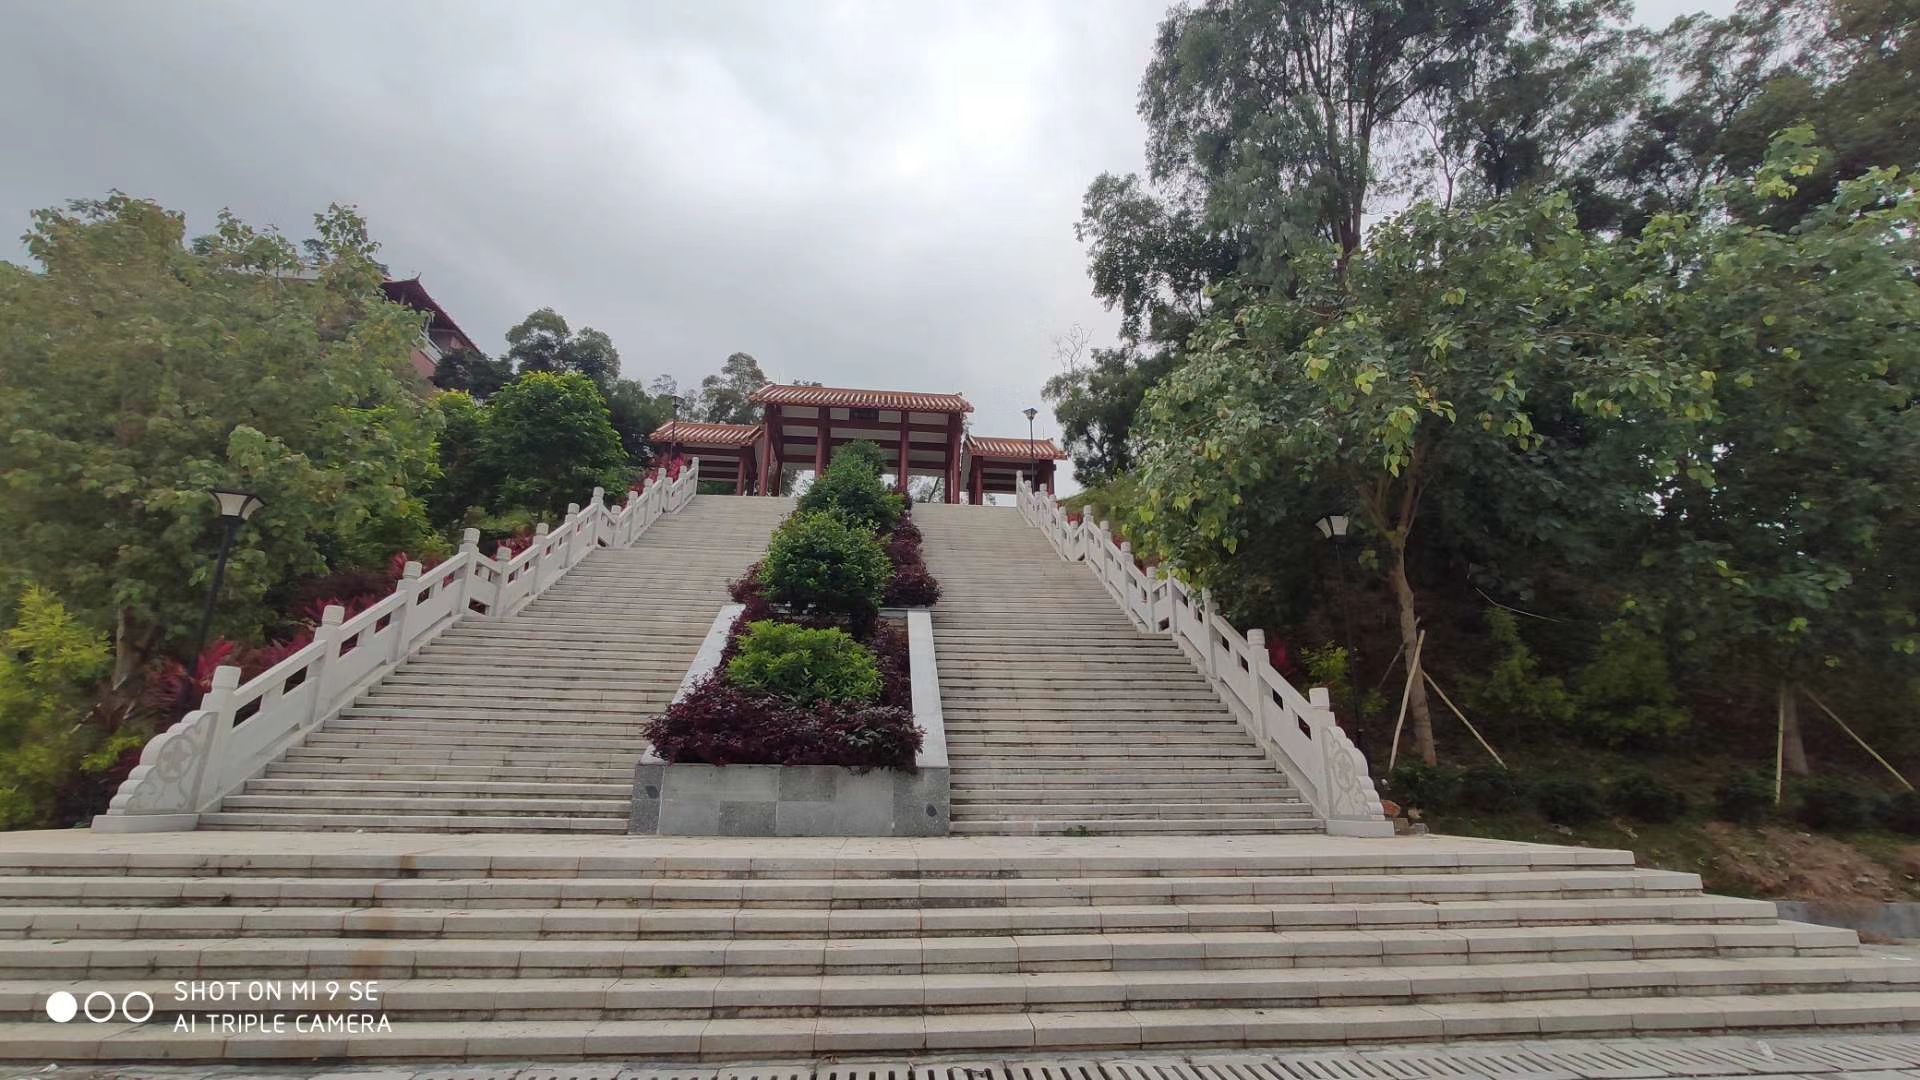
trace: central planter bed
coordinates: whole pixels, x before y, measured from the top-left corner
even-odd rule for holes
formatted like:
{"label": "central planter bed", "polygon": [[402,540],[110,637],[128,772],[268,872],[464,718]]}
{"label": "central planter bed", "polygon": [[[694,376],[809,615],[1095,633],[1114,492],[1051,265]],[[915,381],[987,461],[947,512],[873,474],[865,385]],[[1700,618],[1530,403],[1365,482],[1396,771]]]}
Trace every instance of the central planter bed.
{"label": "central planter bed", "polygon": [[668,711],[649,719],[645,732],[653,750],[637,765],[629,832],[637,834],[751,836],[937,836],[950,831],[950,782],[930,617],[924,607],[881,610],[879,604],[937,600],[938,588],[918,558],[919,539],[897,498],[880,487],[878,472],[858,453],[841,458],[775,534],[766,562],[754,566],[731,588],[737,602],[721,609]]}

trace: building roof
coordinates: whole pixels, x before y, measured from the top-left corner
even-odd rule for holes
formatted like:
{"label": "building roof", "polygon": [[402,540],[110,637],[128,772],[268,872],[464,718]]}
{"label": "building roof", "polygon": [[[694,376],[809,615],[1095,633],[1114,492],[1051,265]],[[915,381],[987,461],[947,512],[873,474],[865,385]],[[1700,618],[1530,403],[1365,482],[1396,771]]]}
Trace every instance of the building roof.
{"label": "building roof", "polygon": [[960,394],[929,394],[898,391],[852,389],[815,386],[770,384],[754,392],[748,400],[756,403],[798,406],[840,408],[871,408],[926,412],[968,413],[973,407]]}
{"label": "building roof", "polygon": [[697,446],[738,447],[750,445],[757,439],[762,429],[760,425],[746,425],[673,420],[652,432],[648,440],[654,444],[675,443]]}
{"label": "building roof", "polygon": [[985,458],[1024,461],[1040,459],[1063,460],[1069,456],[1049,439],[1007,438],[968,436],[967,447],[972,454]]}
{"label": "building roof", "polygon": [[465,348],[477,352],[481,351],[471,338],[463,332],[448,313],[428,294],[417,274],[414,278],[390,280],[382,283],[382,290],[391,301],[413,309],[429,313],[432,327],[450,332],[458,337]]}

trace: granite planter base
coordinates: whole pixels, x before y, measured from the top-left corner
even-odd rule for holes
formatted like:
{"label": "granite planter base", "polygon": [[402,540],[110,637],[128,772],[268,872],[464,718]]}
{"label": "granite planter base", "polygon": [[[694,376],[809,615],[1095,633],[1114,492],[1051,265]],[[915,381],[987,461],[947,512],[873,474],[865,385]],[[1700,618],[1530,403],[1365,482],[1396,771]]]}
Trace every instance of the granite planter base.
{"label": "granite planter base", "polygon": [[942,836],[949,832],[950,791],[947,767],[922,767],[914,774],[879,768],[860,773],[841,766],[705,765],[643,760],[636,768],[630,834],[732,836]]}

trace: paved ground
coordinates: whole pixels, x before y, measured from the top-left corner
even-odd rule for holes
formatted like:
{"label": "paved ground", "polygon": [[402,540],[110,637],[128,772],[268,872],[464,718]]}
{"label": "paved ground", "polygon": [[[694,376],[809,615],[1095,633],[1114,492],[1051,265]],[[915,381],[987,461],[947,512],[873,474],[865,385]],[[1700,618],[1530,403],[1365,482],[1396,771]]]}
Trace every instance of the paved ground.
{"label": "paved ground", "polygon": [[306,1067],[59,1067],[0,1069],[0,1080],[54,1077],[58,1080],[446,1080],[1430,1080],[1703,1080],[1718,1077],[1820,1078],[1824,1080],[1920,1080],[1920,1036],[1850,1035],[1769,1039],[1721,1038],[1541,1041],[1520,1043],[1472,1042],[1440,1046],[1381,1046],[1337,1051],[1147,1055],[1108,1059],[966,1059],[907,1061],[865,1060],[717,1066],[579,1062],[556,1065],[527,1063]]}

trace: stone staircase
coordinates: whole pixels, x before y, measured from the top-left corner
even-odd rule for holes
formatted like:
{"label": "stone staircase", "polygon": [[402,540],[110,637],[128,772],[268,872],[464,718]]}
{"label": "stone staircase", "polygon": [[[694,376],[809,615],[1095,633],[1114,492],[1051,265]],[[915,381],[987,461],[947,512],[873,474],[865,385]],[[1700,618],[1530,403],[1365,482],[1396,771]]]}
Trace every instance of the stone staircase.
{"label": "stone staircase", "polygon": [[944,592],[933,618],[953,785],[954,834],[1219,834],[1318,831],[1322,824],[1177,647],[1168,638],[1138,631],[1086,566],[1061,560],[1043,536],[1011,508],[917,505],[912,513],[925,538],[924,555]]}
{"label": "stone staircase", "polygon": [[640,725],[669,702],[726,595],[725,584],[763,553],[770,531],[792,507],[788,499],[699,496],[679,513],[662,518],[631,548],[597,550],[520,612],[506,619],[458,623],[202,820],[201,829],[626,833],[634,765],[646,747]]}
{"label": "stone staircase", "polygon": [[[1851,931],[1777,922],[1771,903],[1702,896],[1696,875],[1634,868],[1630,853],[1436,837],[1364,840],[1311,836],[942,839],[881,841],[469,836],[435,837],[199,833],[135,836],[39,834],[0,836],[0,1060],[35,1061],[578,1058],[762,1060],[860,1054],[1061,1053],[1534,1036],[1903,1027],[1920,1020],[1920,962],[1861,949]],[[150,994],[156,1011],[146,1023],[49,1023],[42,1009],[56,991]],[[321,986],[320,999],[181,1004],[175,982]],[[285,1031],[173,1030],[179,1014],[285,1014]],[[300,1029],[292,1015],[383,1013],[387,1028]],[[377,980],[377,1005],[349,1001],[347,980]]]}

